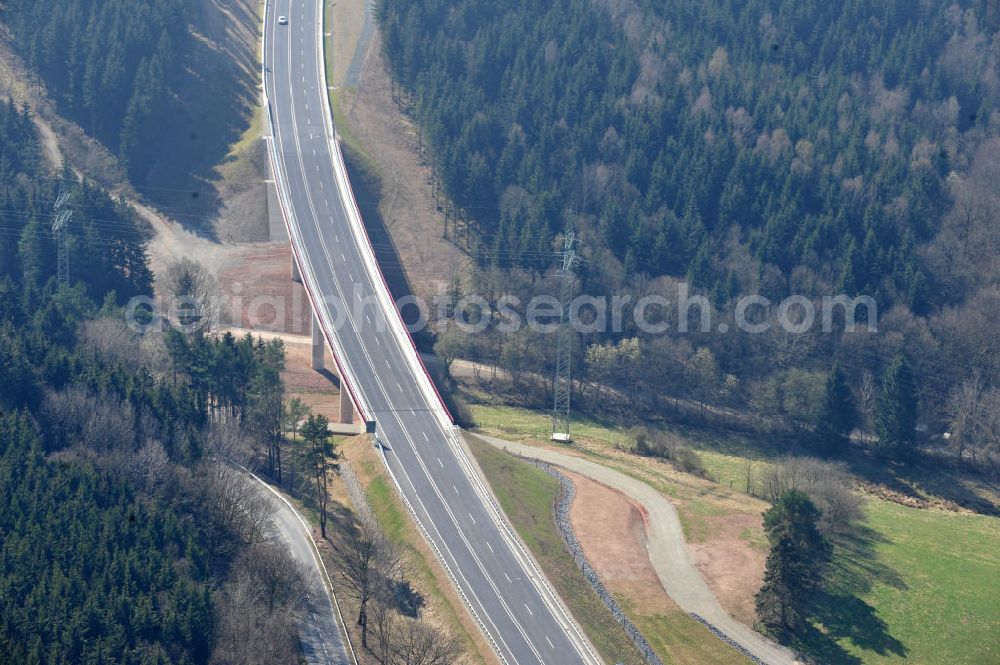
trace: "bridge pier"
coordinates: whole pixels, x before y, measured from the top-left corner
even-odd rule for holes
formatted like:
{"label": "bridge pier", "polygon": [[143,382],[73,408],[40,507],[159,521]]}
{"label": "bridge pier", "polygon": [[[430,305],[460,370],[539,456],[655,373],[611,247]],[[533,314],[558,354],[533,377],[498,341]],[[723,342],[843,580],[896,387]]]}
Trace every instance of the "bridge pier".
{"label": "bridge pier", "polygon": [[340,384],[340,424],[353,424],[355,415],[353,402],[344,381],[343,377],[341,377]]}
{"label": "bridge pier", "polygon": [[313,311],[311,326],[311,366],[313,370],[320,371],[325,369],[325,362],[324,358],[325,350],[325,342],[317,315]]}
{"label": "bridge pier", "polygon": [[[325,371],[325,341],[317,315],[313,311],[311,322],[311,366],[314,371]],[[339,407],[340,414],[339,423],[349,425],[354,423],[355,411],[353,401],[346,385],[344,377],[340,375],[339,388]],[[293,267],[295,262],[293,257]]]}

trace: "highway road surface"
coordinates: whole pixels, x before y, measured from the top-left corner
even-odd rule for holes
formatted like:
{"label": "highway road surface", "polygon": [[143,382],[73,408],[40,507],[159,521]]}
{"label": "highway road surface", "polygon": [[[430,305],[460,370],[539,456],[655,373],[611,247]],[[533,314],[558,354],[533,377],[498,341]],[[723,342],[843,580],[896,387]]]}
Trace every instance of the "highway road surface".
{"label": "highway road surface", "polygon": [[[311,301],[316,305],[324,333],[364,418],[375,422],[387,465],[415,519],[503,663],[557,665],[601,662],[500,514],[455,437],[455,432],[420,367],[416,352],[400,325],[363,232],[358,227],[353,196],[337,166],[339,157],[332,133],[322,59],[322,8],[319,0],[269,0],[266,10],[263,53],[265,92],[270,118],[270,157],[293,247]],[[278,16],[287,17],[287,25],[279,25]]]}

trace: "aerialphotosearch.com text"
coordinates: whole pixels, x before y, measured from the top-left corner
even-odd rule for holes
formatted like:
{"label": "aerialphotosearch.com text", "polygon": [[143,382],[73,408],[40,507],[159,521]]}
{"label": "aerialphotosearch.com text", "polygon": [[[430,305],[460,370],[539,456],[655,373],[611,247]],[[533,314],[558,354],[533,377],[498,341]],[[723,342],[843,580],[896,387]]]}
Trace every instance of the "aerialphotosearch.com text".
{"label": "aerialphotosearch.com text", "polygon": [[[734,332],[761,334],[776,328],[791,334],[862,330],[873,333],[878,331],[877,302],[869,296],[830,295],[819,297],[792,295],[775,301],[757,293],[736,298],[724,308],[715,307],[705,296],[691,293],[688,284],[679,283],[673,293],[654,293],[637,297],[630,295],[579,295],[571,300],[567,309],[567,323],[579,334],[615,334],[633,330],[648,335],[695,332],[724,334]],[[441,293],[427,299],[410,294],[394,301],[410,333],[418,333],[432,326],[439,332],[451,324],[469,335],[493,330],[510,334],[525,328],[538,333],[556,332],[563,322],[561,302],[552,295],[538,295],[525,299],[512,294],[490,297],[474,294],[455,296]],[[214,296],[206,301],[184,296],[156,299],[137,296],[125,308],[129,326],[140,331],[167,321],[180,331],[203,329],[208,322],[217,323],[221,317],[240,327],[299,331],[288,323],[304,320],[301,314],[313,305],[299,296],[258,295],[251,298],[242,297],[240,285],[235,285],[233,293]],[[336,330],[348,325],[358,330],[384,330],[388,327],[377,297],[362,284],[354,284],[347,299],[324,294],[317,305],[326,309]]]}

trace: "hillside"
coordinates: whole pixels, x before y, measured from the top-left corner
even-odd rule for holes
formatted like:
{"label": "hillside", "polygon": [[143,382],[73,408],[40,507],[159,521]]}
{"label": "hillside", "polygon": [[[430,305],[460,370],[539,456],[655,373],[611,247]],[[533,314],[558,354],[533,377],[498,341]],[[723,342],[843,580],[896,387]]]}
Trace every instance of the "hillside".
{"label": "hillside", "polygon": [[[501,1],[380,0],[378,11],[384,47],[405,106],[422,127],[438,185],[454,207],[452,227],[443,230],[466,247],[482,270],[462,288],[493,301],[499,284],[521,298],[555,289],[543,276],[555,264],[560,235],[572,225],[581,239],[580,290],[592,296],[676,296],[681,281],[710,299],[717,327],[681,334],[678,316],[658,310],[651,318],[670,327],[666,334],[648,334],[633,322],[628,304],[621,329],[581,333],[576,365],[590,381],[623,391],[628,407],[662,411],[661,398],[682,397],[745,409],[808,429],[819,419],[825,378],[835,360],[846,374],[861,430],[874,431],[880,378],[899,355],[907,355],[920,404],[918,424],[935,433],[956,427],[957,394],[965,390],[977,404],[996,404],[1000,357],[997,341],[974,331],[1000,309],[1000,202],[993,191],[1000,137],[1000,61],[996,49],[1000,17],[993,2],[915,3],[898,0],[836,3],[758,0],[743,3],[627,0],[588,3]],[[774,302],[795,295],[818,305],[825,296],[873,297],[879,334],[847,333],[839,322],[821,333],[817,324],[802,334],[779,333],[774,308],[751,321],[775,324],[762,334],[737,333],[733,311],[742,296],[754,294]],[[457,342],[465,355],[501,365],[517,374],[524,365],[552,371],[547,342],[525,333]]]}
{"label": "hillside", "polygon": [[[221,455],[244,457],[250,439],[274,423],[261,413],[282,398],[283,346],[251,339],[135,332],[144,317],[127,315],[123,305],[132,297],[151,294],[145,243],[133,209],[98,186],[49,169],[42,158],[41,142],[29,109],[0,104],[0,389],[0,635],[0,661],[30,665],[82,663],[161,664],[293,662],[299,650],[292,612],[299,599],[297,571],[283,549],[264,542],[268,515],[254,482],[219,460]],[[87,214],[67,232],[70,281],[57,280],[53,204],[65,194],[65,208]],[[263,593],[265,583],[280,587],[280,593]]]}

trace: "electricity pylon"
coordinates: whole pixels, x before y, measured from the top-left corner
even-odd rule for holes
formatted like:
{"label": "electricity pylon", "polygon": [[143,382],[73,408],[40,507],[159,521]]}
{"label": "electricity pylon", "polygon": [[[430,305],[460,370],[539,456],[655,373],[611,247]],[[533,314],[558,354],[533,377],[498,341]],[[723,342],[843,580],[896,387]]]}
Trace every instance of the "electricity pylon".
{"label": "electricity pylon", "polygon": [[575,281],[574,269],[578,259],[575,247],[576,239],[574,230],[569,230],[565,236],[562,255],[561,284],[561,319],[557,334],[557,358],[554,382],[554,402],[552,418],[552,440],[567,443],[571,441],[570,432],[571,369],[573,348],[573,328],[570,319],[570,311],[574,295]]}
{"label": "electricity pylon", "polygon": [[55,218],[52,226],[52,230],[57,248],[57,275],[59,282],[65,284],[69,284],[69,259],[67,226],[75,211],[64,208],[69,199],[69,193],[63,193],[58,196],[54,206]]}

